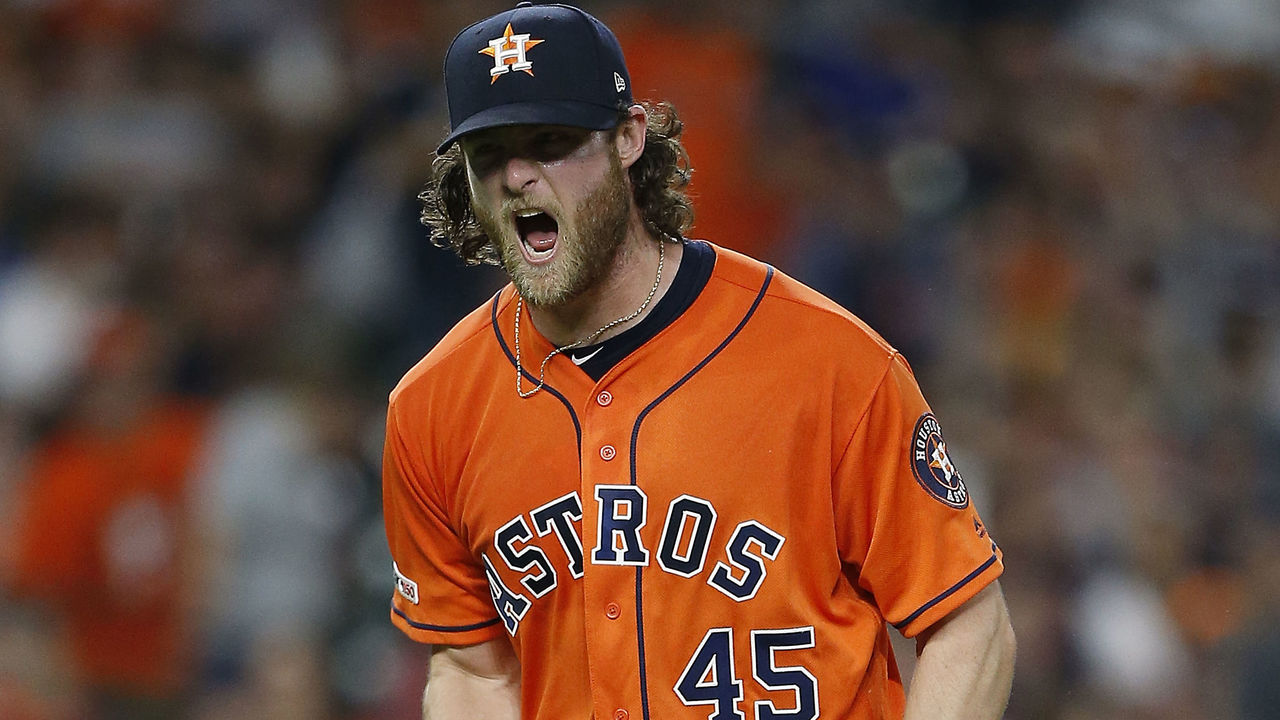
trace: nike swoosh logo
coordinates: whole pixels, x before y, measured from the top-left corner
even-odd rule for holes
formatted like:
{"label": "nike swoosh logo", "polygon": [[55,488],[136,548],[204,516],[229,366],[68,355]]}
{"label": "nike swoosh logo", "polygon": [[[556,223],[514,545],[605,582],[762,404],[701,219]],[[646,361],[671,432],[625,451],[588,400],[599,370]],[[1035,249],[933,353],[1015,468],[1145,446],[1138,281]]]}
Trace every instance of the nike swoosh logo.
{"label": "nike swoosh logo", "polygon": [[601,351],[603,348],[602,346],[583,357],[579,357],[571,353],[570,354],[570,359],[575,365],[580,366],[589,360]]}

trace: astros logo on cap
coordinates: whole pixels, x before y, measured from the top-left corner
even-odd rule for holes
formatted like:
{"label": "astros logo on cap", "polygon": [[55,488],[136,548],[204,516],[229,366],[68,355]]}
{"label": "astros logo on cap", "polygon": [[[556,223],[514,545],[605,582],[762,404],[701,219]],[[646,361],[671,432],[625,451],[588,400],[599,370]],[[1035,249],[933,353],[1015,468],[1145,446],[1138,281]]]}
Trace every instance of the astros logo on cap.
{"label": "astros logo on cap", "polygon": [[508,23],[502,36],[489,41],[487,46],[477,52],[494,57],[494,65],[490,72],[492,84],[502,75],[512,70],[521,70],[533,77],[532,62],[525,57],[527,50],[543,42],[543,39],[531,39],[530,34],[514,34],[511,23]]}

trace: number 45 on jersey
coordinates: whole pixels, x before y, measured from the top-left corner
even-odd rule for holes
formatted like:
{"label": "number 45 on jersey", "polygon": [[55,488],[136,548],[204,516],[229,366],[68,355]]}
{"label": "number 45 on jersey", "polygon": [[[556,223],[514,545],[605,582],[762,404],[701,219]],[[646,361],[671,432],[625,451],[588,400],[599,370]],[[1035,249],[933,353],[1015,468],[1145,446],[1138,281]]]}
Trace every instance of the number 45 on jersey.
{"label": "number 45 on jersey", "polygon": [[[811,625],[802,628],[758,630],[750,630],[751,668],[752,679],[770,692],[790,692],[793,697],[788,708],[782,709],[772,700],[759,700],[754,703],[753,716],[756,720],[813,720],[819,716],[817,678],[804,667],[779,664],[778,652],[814,648],[814,630]],[[744,698],[744,684],[734,666],[734,630],[726,627],[709,629],[690,659],[674,688],[676,694],[686,706],[710,705],[709,720],[745,720],[746,714],[738,706]]]}

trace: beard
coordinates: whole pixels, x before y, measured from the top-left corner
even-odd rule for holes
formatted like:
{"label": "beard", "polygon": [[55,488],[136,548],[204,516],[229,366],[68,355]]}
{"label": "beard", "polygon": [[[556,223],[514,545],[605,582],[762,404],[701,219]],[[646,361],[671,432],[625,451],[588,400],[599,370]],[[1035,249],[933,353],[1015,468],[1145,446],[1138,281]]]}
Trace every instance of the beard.
{"label": "beard", "polygon": [[526,261],[519,246],[522,241],[515,229],[473,203],[477,221],[492,243],[497,247],[502,265],[525,302],[532,306],[551,307],[562,305],[578,297],[596,285],[613,266],[625,239],[630,210],[629,191],[617,152],[611,149],[608,172],[599,185],[582,199],[571,212],[566,213],[563,208],[551,208],[558,220],[556,255],[547,265],[533,266]]}

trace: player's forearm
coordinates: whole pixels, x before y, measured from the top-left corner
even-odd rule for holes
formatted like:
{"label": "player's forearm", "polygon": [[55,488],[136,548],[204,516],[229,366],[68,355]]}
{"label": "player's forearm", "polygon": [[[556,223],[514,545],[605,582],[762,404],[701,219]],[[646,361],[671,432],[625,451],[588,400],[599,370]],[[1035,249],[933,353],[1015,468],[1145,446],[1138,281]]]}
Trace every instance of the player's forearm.
{"label": "player's forearm", "polygon": [[520,716],[520,697],[519,682],[512,683],[500,680],[462,675],[447,675],[441,674],[429,680],[424,694],[423,711],[423,720],[518,720]]}
{"label": "player's forearm", "polygon": [[[483,657],[481,663],[474,662],[477,651],[486,652],[484,645],[470,648],[439,648],[433,653],[423,703],[423,720],[520,720],[520,683],[519,666],[513,657]],[[466,655],[459,656],[459,651],[470,652],[470,658]]]}
{"label": "player's forearm", "polygon": [[948,617],[925,641],[911,681],[904,720],[991,720],[1002,717],[1010,692],[1014,667],[1015,641],[1007,610],[998,584],[993,584]]}

